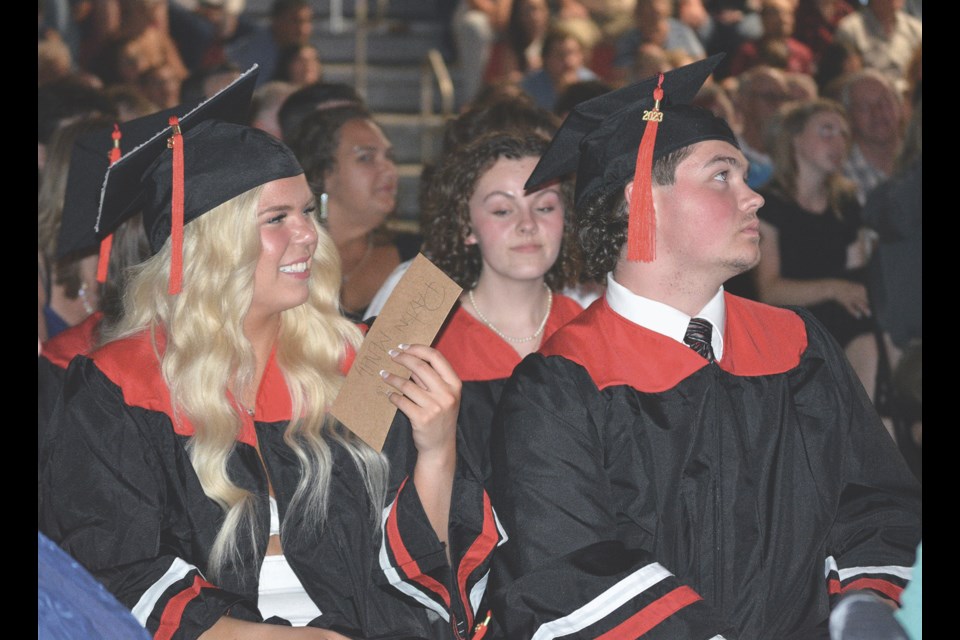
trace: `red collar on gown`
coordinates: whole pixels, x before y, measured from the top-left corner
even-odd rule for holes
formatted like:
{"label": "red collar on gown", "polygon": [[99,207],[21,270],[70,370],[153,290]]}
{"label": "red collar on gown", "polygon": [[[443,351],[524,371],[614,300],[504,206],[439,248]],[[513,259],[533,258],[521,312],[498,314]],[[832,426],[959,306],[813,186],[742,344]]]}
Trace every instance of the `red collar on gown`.
{"label": "red collar on gown", "polygon": [[[171,420],[175,433],[189,437],[194,435],[195,431],[189,419],[181,413],[174,411],[168,387],[163,379],[160,366],[160,357],[165,347],[165,333],[159,329],[156,334],[156,350],[149,330],[112,342],[93,352],[90,356],[102,373],[122,389],[125,404],[166,414]],[[276,347],[271,352],[258,391],[255,409],[256,421],[266,423],[286,421],[291,420],[292,408],[290,396],[284,375],[276,361]],[[253,418],[242,409],[238,409],[243,423],[237,440],[256,447],[256,435]],[[354,350],[350,347],[345,355],[342,370],[345,374],[354,360]]]}
{"label": "red collar on gown", "polygon": [[[476,319],[458,303],[433,346],[445,356],[462,381],[486,381],[508,378],[521,359],[518,353],[505,341],[484,324]],[[553,306],[544,331],[543,344],[555,332],[568,322],[581,313],[582,309],[576,301],[561,294],[554,294]]]}
{"label": "red collar on gown", "polygon": [[[661,392],[669,389],[710,363],[686,345],[636,324],[614,312],[603,296],[557,333],[540,349],[544,356],[558,355],[582,365],[600,389],[612,386],[625,385],[643,392]],[[803,320],[795,313],[748,300],[725,293],[726,317],[723,359],[716,364],[722,369],[737,376],[758,376],[782,373],[796,367],[807,346],[807,335]]]}
{"label": "red collar on gown", "polygon": [[63,331],[43,344],[42,356],[59,367],[65,369],[76,355],[88,354],[94,346],[96,331],[103,317],[103,312],[96,311],[81,322]]}

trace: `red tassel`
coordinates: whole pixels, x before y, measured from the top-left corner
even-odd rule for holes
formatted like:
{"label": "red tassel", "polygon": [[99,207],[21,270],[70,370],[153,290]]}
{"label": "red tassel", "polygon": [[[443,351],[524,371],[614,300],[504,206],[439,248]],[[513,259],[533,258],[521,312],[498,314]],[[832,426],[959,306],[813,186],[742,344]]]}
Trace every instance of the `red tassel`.
{"label": "red tassel", "polygon": [[109,155],[109,159],[111,165],[119,160],[121,156],[120,142],[122,135],[119,125],[115,122],[114,126],[114,130],[111,134],[113,145]]}
{"label": "red tassel", "polygon": [[[109,260],[112,248],[113,234],[111,233],[102,240],[100,244],[97,272],[97,280],[101,285],[106,282],[108,274]],[[119,125],[115,122],[114,131],[110,134],[113,142],[109,155],[110,166],[115,163],[120,159],[122,154],[120,146],[120,142],[122,135]]]}
{"label": "red tassel", "polygon": [[179,119],[175,116],[170,116],[169,123],[173,130],[173,135],[168,141],[168,148],[173,149],[173,161],[171,217],[171,256],[170,275],[168,293],[175,296],[182,290],[182,254],[184,215],[184,167],[183,140],[179,125]]}
{"label": "red tassel", "polygon": [[643,116],[646,124],[637,155],[628,223],[628,261],[651,262],[655,257],[655,241],[656,219],[652,195],[652,174],[653,156],[659,122],[664,118],[659,106],[663,96],[662,84],[664,77],[661,72],[658,80],[658,84],[653,93],[655,104],[652,110],[645,111]]}
{"label": "red tassel", "polygon": [[101,284],[105,283],[107,279],[109,264],[109,260],[112,248],[113,234],[111,233],[104,238],[100,243],[96,281]]}

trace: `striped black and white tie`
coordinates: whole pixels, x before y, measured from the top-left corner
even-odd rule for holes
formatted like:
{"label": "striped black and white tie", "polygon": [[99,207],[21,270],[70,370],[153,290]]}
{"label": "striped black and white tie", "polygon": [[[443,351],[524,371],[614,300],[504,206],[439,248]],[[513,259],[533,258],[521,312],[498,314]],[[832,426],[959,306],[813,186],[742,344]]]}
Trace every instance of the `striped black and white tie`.
{"label": "striped black and white tie", "polygon": [[706,319],[694,317],[690,321],[684,337],[684,343],[691,347],[695,351],[710,362],[715,362],[715,357],[711,343],[712,333],[712,324]]}

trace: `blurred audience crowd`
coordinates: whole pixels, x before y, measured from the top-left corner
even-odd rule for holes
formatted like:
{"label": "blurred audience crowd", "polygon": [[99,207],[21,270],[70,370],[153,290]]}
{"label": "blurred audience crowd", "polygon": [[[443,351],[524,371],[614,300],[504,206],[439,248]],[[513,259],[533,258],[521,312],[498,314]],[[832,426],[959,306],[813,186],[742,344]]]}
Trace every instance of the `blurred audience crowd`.
{"label": "blurred audience crowd", "polygon": [[[750,185],[762,193],[763,260],[757,269],[727,284],[733,292],[776,304],[809,306],[837,337],[897,439],[919,446],[922,436],[918,375],[902,372],[903,366],[916,368],[922,349],[922,0],[871,0],[858,4],[844,0],[436,0],[437,16],[448,16],[446,50],[454,65],[460,117],[445,132],[444,151],[526,117],[526,129],[548,133],[576,104],[610,90],[721,51],[727,55],[696,101],[730,122],[750,163]],[[421,235],[388,231],[385,222],[396,207],[398,172],[392,146],[362,97],[347,85],[323,82],[318,8],[307,0],[277,0],[253,12],[240,0],[38,0],[38,337],[42,342],[100,312],[102,305],[95,246],[65,254],[58,249],[72,147],[85,133],[213,95],[255,62],[261,69],[249,123],[285,140],[296,152],[320,201],[321,218],[338,247],[344,267],[342,306],[351,317],[364,318],[385,282],[420,249]],[[597,294],[597,285],[583,284],[569,292],[582,302]],[[426,166],[420,183],[425,198],[434,167]]]}
{"label": "blurred audience crowd", "polygon": [[[481,217],[503,217],[501,207],[484,215],[479,198],[521,188],[560,123],[578,104],[620,87],[722,51],[726,55],[695,101],[729,122],[750,165],[749,185],[761,194],[761,263],[725,285],[733,293],[772,304],[808,307],[837,339],[914,472],[922,478],[922,0],[556,0],[434,0],[446,31],[440,47],[453,66],[459,114],[445,125],[439,158],[425,158],[419,185],[420,224],[394,225],[400,176],[393,145],[373,109],[351,85],[324,81],[319,7],[309,0],[272,0],[253,12],[240,0],[38,0],[38,349],[42,355],[39,369],[38,458],[63,371],[72,356],[97,346],[101,328],[117,320],[127,269],[150,255],[138,220],[116,234],[108,270],[91,231],[105,166],[84,166],[83,153],[127,152],[143,140],[123,126],[143,116],[208,99],[254,64],[261,67],[247,123],[284,141],[296,155],[317,201],[317,219],[332,239],[342,264],[340,308],[352,321],[374,316],[414,256],[422,250],[464,287],[461,309],[437,345],[465,382],[506,379],[516,362],[602,292],[602,285],[579,275],[584,258],[571,222],[570,183],[549,192],[547,205],[529,196],[512,204],[524,220],[540,215],[549,250],[533,274],[515,273],[497,261],[510,224]],[[471,347],[463,336],[486,336]],[[469,363],[456,359],[473,347]],[[484,371],[470,368],[487,358]]]}

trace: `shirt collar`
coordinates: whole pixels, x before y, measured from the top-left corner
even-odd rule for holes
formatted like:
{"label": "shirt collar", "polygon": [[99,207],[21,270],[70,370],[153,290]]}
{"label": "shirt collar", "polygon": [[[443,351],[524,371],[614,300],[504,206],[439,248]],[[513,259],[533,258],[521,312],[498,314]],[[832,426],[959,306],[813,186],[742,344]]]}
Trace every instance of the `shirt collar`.
{"label": "shirt collar", "polygon": [[[616,281],[611,272],[607,277],[606,300],[613,311],[632,322],[683,344],[686,332],[691,316],[663,303],[635,294]],[[713,297],[696,316],[708,320],[713,326],[711,341],[716,360],[721,360],[723,356],[723,335],[725,328],[726,312],[723,286]]]}

